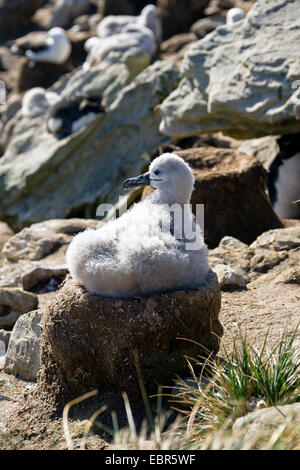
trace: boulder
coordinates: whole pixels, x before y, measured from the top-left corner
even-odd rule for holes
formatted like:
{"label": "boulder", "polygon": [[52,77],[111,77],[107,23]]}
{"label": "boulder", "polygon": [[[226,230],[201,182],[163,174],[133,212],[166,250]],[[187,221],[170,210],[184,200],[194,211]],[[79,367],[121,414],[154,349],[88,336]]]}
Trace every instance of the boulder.
{"label": "boulder", "polygon": [[7,39],[7,36],[12,36],[20,34],[23,29],[29,25],[30,19],[38,8],[42,6],[44,0],[0,0],[0,39]]}
{"label": "boulder", "polygon": [[203,15],[205,8],[209,5],[209,0],[186,0],[184,3],[180,0],[158,0],[157,5],[162,24],[163,39],[166,39],[174,35],[185,31],[197,20]]}
{"label": "boulder", "polygon": [[69,277],[62,286],[53,303],[44,310],[42,320],[41,355],[41,369],[38,386],[41,394],[55,400],[59,408],[68,400],[97,387],[101,395],[107,390],[117,396],[124,391],[128,392],[130,398],[141,402],[135,358],[136,351],[144,384],[148,393],[156,392],[158,384],[168,385],[180,374],[186,374],[187,363],[184,355],[195,357],[207,354],[207,350],[217,354],[223,329],[218,319],[218,314],[220,307],[220,291],[216,275],[210,270],[207,278],[199,289],[158,294],[148,297],[140,297],[116,299],[91,294]]}
{"label": "boulder", "polygon": [[245,20],[235,24],[221,26],[201,40],[190,46],[182,63],[182,71],[183,77],[177,89],[168,96],[159,109],[162,119],[160,127],[161,132],[172,137],[180,137],[220,131],[241,139],[300,132],[300,123],[295,114],[295,104],[299,99],[299,89],[296,82],[300,74],[300,64],[298,60],[296,48],[292,48],[290,44],[298,44],[300,40],[300,27],[296,13],[299,0],[271,0],[267,2],[258,0],[249,12]]}
{"label": "boulder", "polygon": [[75,216],[86,217],[94,217],[99,202],[115,203],[123,192],[122,183],[128,177],[141,171],[153,148],[167,139],[158,131],[159,119],[155,112],[155,108],[176,86],[179,75],[177,67],[171,63],[158,61],[142,71],[146,65],[145,54],[136,50],[125,55],[115,54],[103,64],[88,71],[78,70],[63,79],[53,87],[54,91],[60,92],[62,96],[69,96],[79,91],[102,96],[107,111],[77,132],[57,141],[54,135],[47,132],[45,120],[41,119],[30,120],[22,118],[23,132],[16,125],[0,163],[0,219],[9,222],[11,226],[19,229],[32,223],[47,219]]}
{"label": "boulder", "polygon": [[218,264],[214,267],[214,271],[217,275],[219,283],[221,288],[227,287],[234,288],[246,288],[246,281],[243,275],[239,269],[223,264]]}
{"label": "boulder", "polygon": [[283,227],[282,223],[274,212],[265,192],[266,182],[266,172],[260,163],[252,157],[235,150],[209,147],[205,148],[194,148],[175,152],[193,167],[195,179],[195,187],[191,200],[193,211],[196,215],[196,206],[204,203],[204,238],[209,248],[215,248],[224,236],[234,237],[248,245],[255,240],[257,236],[272,228]]}
{"label": "boulder", "polygon": [[30,292],[26,292],[19,288],[0,287],[0,328],[11,328],[15,323],[19,317],[23,314],[32,310],[36,309],[38,304],[38,299],[36,295]]}
{"label": "boulder", "polygon": [[39,344],[41,331],[40,321],[41,317],[38,309],[29,313],[22,315],[17,321],[12,331],[5,360],[5,372],[19,377],[25,380],[32,381],[36,381],[37,375],[40,365],[40,348]]}

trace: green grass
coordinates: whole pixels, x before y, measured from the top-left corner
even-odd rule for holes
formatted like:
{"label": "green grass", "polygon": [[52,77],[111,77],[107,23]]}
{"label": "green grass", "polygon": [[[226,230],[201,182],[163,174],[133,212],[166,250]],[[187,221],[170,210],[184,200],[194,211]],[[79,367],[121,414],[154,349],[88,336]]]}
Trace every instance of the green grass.
{"label": "green grass", "polygon": [[[153,416],[142,378],[140,367],[136,355],[136,365],[147,417],[141,429],[137,432],[127,395],[123,394],[124,402],[128,420],[128,427],[120,429],[118,425],[116,415],[112,414],[113,430],[104,430],[112,435],[112,444],[120,449],[151,449],[172,450],[189,449],[195,450],[226,449],[299,449],[299,422],[294,415],[285,416],[279,411],[283,418],[282,423],[275,428],[270,427],[259,429],[256,435],[249,438],[245,429],[233,429],[232,425],[236,419],[258,408],[284,405],[299,401],[299,379],[300,356],[294,344],[296,333],[290,337],[284,332],[280,340],[268,350],[268,333],[259,351],[248,344],[246,336],[239,329],[239,335],[233,342],[231,352],[222,350],[222,359],[214,357],[192,359],[186,357],[190,370],[192,379],[188,381],[179,379],[177,383],[177,391],[175,395],[167,394],[171,407],[179,411],[177,419],[165,430],[169,415],[162,411],[161,393],[157,395],[157,410]],[[86,432],[86,438],[93,424],[104,429],[99,422],[93,423],[100,410],[90,420]],[[200,368],[200,375],[194,372]],[[68,442],[68,433],[65,434]]]}
{"label": "green grass", "polygon": [[209,376],[209,383],[203,385],[203,381],[195,374],[194,369],[201,362],[202,358],[198,361],[187,359],[194,381],[192,385],[181,380],[177,381],[180,391],[174,400],[174,406],[180,409],[180,404],[185,406],[181,412],[187,415],[194,426],[198,426],[199,431],[207,432],[207,427],[215,428],[219,425],[232,422],[239,417],[259,406],[267,407],[291,403],[299,400],[299,387],[300,383],[299,372],[300,363],[294,345],[296,332],[290,338],[284,333],[279,341],[268,352],[267,348],[268,334],[266,336],[260,351],[248,345],[246,336],[240,330],[237,340],[233,340],[232,352],[224,350],[222,359],[208,357],[204,362],[200,376]]}

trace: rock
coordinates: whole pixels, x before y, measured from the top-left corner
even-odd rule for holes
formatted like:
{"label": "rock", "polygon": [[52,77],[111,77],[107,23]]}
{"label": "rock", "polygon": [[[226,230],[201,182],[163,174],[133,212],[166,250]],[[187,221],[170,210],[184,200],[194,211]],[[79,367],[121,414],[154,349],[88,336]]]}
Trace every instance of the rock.
{"label": "rock", "polygon": [[[235,270],[244,277],[248,288],[260,289],[262,285],[262,278],[265,283],[280,285],[286,284],[295,285],[299,284],[299,252],[298,248],[292,249],[287,249],[287,245],[284,244],[281,251],[276,250],[277,245],[276,240],[280,243],[283,239],[293,239],[293,235],[297,235],[300,229],[300,226],[293,226],[292,235],[289,231],[286,233],[287,228],[283,229],[278,229],[270,231],[274,242],[270,242],[270,233],[263,234],[269,242],[264,243],[264,237],[259,236],[257,240],[249,246],[231,237],[224,237],[216,248],[209,251],[208,256],[209,265],[217,274],[218,265],[222,264]],[[221,284],[221,277],[218,282]],[[262,246],[260,240],[262,241]]]}
{"label": "rock", "polygon": [[14,261],[22,259],[34,260],[38,260],[48,255],[51,251],[55,251],[62,245],[70,242],[70,237],[62,234],[50,232],[50,234],[46,232],[43,224],[35,224],[29,228],[25,228],[10,239],[4,246],[1,253],[8,259]]}
{"label": "rock", "polygon": [[24,229],[13,237],[13,240],[6,245],[2,255],[3,259],[2,267],[0,269],[0,286],[12,287],[17,286],[21,287],[26,290],[34,290],[39,293],[47,292],[50,290],[56,290],[68,270],[66,265],[65,254],[66,250],[74,235],[88,228],[96,229],[100,227],[102,223],[96,220],[90,219],[74,219],[56,219],[45,221]]}
{"label": "rock", "polygon": [[257,251],[258,247],[262,249],[273,250],[277,252],[288,250],[288,251],[296,249],[295,250],[299,249],[300,245],[300,226],[296,225],[278,230],[270,230],[262,234],[249,246]]}
{"label": "rock", "polygon": [[287,425],[290,420],[294,420],[294,422],[299,422],[300,408],[300,402],[286,405],[270,407],[256,410],[243,417],[237,419],[233,425],[233,431],[236,432],[243,433],[244,438],[244,442],[249,441],[256,437],[262,436],[271,438],[271,435],[282,425]]}
{"label": "rock", "polygon": [[163,60],[170,60],[174,63],[178,65],[180,64],[188,47],[197,39],[194,33],[183,33],[181,34],[175,35],[168,39],[162,42],[160,46],[160,52],[159,57]]}
{"label": "rock", "polygon": [[0,251],[1,251],[6,242],[11,238],[14,234],[13,230],[11,229],[7,223],[3,222],[0,221]]}
{"label": "rock", "polygon": [[4,152],[4,147],[3,142],[5,142],[5,139],[3,139],[3,131],[6,125],[15,115],[21,108],[22,104],[22,99],[17,95],[11,95],[4,105],[0,105],[0,115],[1,113],[0,122],[0,158]]}
{"label": "rock", "polygon": [[139,50],[135,55],[125,55],[123,63],[120,54],[115,55],[106,62],[88,72],[79,70],[69,75],[52,89],[66,96],[81,91],[103,97],[106,111],[82,129],[66,138],[58,140],[46,131],[46,123],[41,119],[21,121],[27,123],[23,133],[18,131],[11,138],[0,163],[0,218],[5,221],[9,221],[11,226],[19,229],[32,223],[47,219],[75,216],[94,217],[99,203],[105,201],[114,204],[123,191],[121,184],[128,177],[142,170],[152,149],[167,139],[158,132],[159,117],[154,112],[155,107],[176,87],[179,75],[177,67],[170,63],[157,61],[141,73],[141,55]]}
{"label": "rock", "polygon": [[[40,393],[55,398],[58,407],[64,406],[65,400],[79,395],[96,387],[102,395],[107,390],[117,395],[126,390],[134,400],[141,401],[134,357],[134,352],[137,351],[143,381],[148,394],[157,390],[157,384],[168,384],[178,375],[186,372],[187,364],[184,355],[197,356],[208,354],[199,345],[215,353],[219,350],[219,340],[224,330],[218,320],[220,304],[220,291],[216,276],[210,271],[206,281],[199,289],[158,294],[150,297],[142,297],[117,299],[93,295],[80,286],[70,276],[64,283],[52,304],[44,310],[42,321],[41,356],[41,371],[38,385]],[[181,340],[177,338],[185,338],[197,341],[197,345],[193,342]]]}
{"label": "rock", "polygon": [[196,21],[191,27],[191,32],[195,34],[196,35],[198,39],[202,39],[204,37],[209,33],[216,29],[217,27],[225,24],[225,17],[220,15],[213,15],[213,16],[202,18]]}
{"label": "rock", "polygon": [[3,342],[0,338],[0,372],[4,367],[5,361],[6,347],[4,341]]}
{"label": "rock", "polygon": [[265,194],[266,173],[261,164],[253,158],[234,150],[228,149],[196,148],[175,152],[193,167],[195,179],[195,188],[191,199],[193,211],[196,215],[196,204],[204,204],[204,238],[209,248],[215,248],[224,236],[231,236],[247,244],[251,243],[261,234],[271,228],[282,227],[282,223],[275,214]]}
{"label": "rock", "polygon": [[3,329],[1,329],[0,332],[0,340],[4,342],[6,350],[8,347],[8,346],[10,338],[11,332]]}
{"label": "rock", "polygon": [[179,0],[158,0],[157,5],[162,24],[163,38],[166,39],[176,34],[186,31],[199,17],[203,16],[204,9],[208,6],[210,0],[187,0],[183,2]]}
{"label": "rock", "polygon": [[294,267],[285,269],[282,273],[277,276],[274,282],[279,284],[283,283],[284,284],[300,284],[300,268],[298,266]]}
{"label": "rock", "polygon": [[271,0],[267,3],[263,0],[258,0],[249,12],[245,20],[232,26],[228,25],[221,26],[201,40],[192,45],[188,50],[182,63],[183,77],[177,89],[169,95],[159,108],[159,112],[162,118],[160,131],[166,135],[178,138],[203,133],[220,131],[241,139],[261,137],[267,135],[295,133],[300,131],[300,122],[295,115],[294,104],[299,92],[293,85],[300,72],[300,66],[295,49],[290,47],[291,43],[297,44],[300,40],[300,26],[295,11],[299,1]]}
{"label": "rock", "polygon": [[51,86],[62,76],[72,71],[73,68],[71,62],[69,60],[63,64],[59,64],[42,62],[36,62],[33,67],[30,62],[27,58],[22,58],[19,64],[19,68],[17,72],[18,77],[17,86],[17,91],[22,92],[38,86],[42,86],[43,88],[47,88]]}
{"label": "rock", "polygon": [[252,139],[244,141],[239,148],[240,151],[254,157],[258,159],[267,171],[278,154],[280,149],[277,141],[279,136],[267,136],[260,138],[256,139]]}
{"label": "rock", "polygon": [[12,332],[5,360],[5,372],[19,377],[25,380],[32,381],[36,381],[38,371],[40,367],[40,348],[39,343],[41,331],[40,321],[41,317],[39,310],[36,310],[23,315],[17,320]]}
{"label": "rock", "polygon": [[160,48],[160,53],[165,56],[171,54],[177,53],[184,47],[196,41],[197,38],[196,38],[195,34],[191,33],[183,33],[181,34],[175,35],[161,43]]}
{"label": "rock", "polygon": [[224,264],[219,264],[214,267],[214,271],[217,275],[219,283],[221,288],[226,287],[233,287],[246,288],[246,281],[240,270]]}
{"label": "rock", "polygon": [[55,5],[55,7],[53,11],[53,15],[49,24],[48,29],[55,27],[65,28],[77,17],[81,15],[87,11],[90,5],[90,0],[58,0]]}
{"label": "rock", "polygon": [[42,6],[44,0],[0,0],[0,39],[7,39],[7,36],[13,36],[19,34],[25,27],[29,25],[30,19],[38,8]]}
{"label": "rock", "polygon": [[135,13],[134,10],[134,6],[132,1],[130,0],[104,0],[100,3],[102,3],[102,7],[100,10],[103,16],[114,15],[131,15]]}
{"label": "rock", "polygon": [[230,236],[226,236],[221,239],[219,246],[222,249],[231,249],[243,251],[248,249],[248,245],[235,238]]}
{"label": "rock", "polygon": [[272,269],[272,268],[280,263],[289,256],[286,251],[280,252],[273,251],[266,249],[255,249],[255,255],[251,258],[250,267],[253,270],[261,273],[265,273]]}
{"label": "rock", "polygon": [[208,259],[211,269],[215,270],[215,267],[220,264],[224,264],[237,270],[244,278],[247,284],[252,278],[252,274],[253,274],[250,270],[250,261],[254,254],[254,250],[249,249],[249,246],[232,237],[224,236],[218,246],[214,249],[209,251]]}
{"label": "rock", "polygon": [[26,292],[19,288],[0,287],[0,328],[12,327],[16,321],[21,315],[37,308],[38,303],[38,299],[36,295],[30,292]]}

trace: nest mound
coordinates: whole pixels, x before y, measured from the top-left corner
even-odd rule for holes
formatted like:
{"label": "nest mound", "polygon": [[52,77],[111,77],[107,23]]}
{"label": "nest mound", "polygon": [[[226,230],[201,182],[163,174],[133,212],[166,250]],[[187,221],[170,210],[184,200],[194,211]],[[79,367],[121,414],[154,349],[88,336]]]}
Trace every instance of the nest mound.
{"label": "nest mound", "polygon": [[[215,274],[211,270],[202,286],[196,289],[157,294],[147,297],[141,297],[114,299],[91,294],[69,276],[62,286],[55,300],[42,314],[41,363],[37,392],[42,397],[59,409],[69,400],[96,388],[101,395],[118,396],[125,390],[130,399],[141,401],[136,362],[136,356],[147,393],[157,392],[158,384],[171,385],[177,376],[184,376],[188,373],[185,355],[196,357],[206,355],[210,352],[217,353],[223,329],[218,319],[221,298],[219,285]],[[193,341],[186,341],[178,338],[185,338]]]}

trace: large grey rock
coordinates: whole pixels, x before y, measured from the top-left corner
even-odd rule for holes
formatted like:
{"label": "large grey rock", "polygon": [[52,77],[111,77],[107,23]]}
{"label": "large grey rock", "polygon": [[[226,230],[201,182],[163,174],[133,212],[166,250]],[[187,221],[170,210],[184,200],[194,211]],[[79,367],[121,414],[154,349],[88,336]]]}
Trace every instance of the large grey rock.
{"label": "large grey rock", "polygon": [[300,131],[300,122],[295,115],[295,104],[299,98],[300,89],[295,82],[300,75],[300,65],[297,48],[290,45],[300,43],[300,25],[296,12],[299,5],[298,0],[271,0],[267,2],[258,0],[248,14],[245,20],[235,24],[222,26],[190,47],[182,63],[183,78],[178,87],[160,106],[160,112],[162,119],[160,130],[167,135],[181,137],[203,133],[220,131],[239,138],[253,138],[273,134],[286,134]]}
{"label": "large grey rock", "polygon": [[46,123],[37,118],[35,122],[26,120],[27,128],[14,133],[0,162],[0,217],[16,229],[45,219],[66,217],[80,213],[86,217],[95,216],[97,207],[100,202],[116,203],[119,194],[124,194],[121,185],[124,180],[142,170],[145,163],[145,152],[149,152],[167,139],[159,132],[159,118],[155,112],[155,108],[178,84],[179,72],[175,65],[158,61],[147,68],[134,79],[132,75],[137,74],[136,62],[127,56],[127,64],[121,63],[92,70],[88,72],[80,70],[61,80],[58,91],[65,95],[80,91],[103,95],[107,110],[86,127],[64,139],[58,140],[46,131]]}
{"label": "large grey rock", "polygon": [[5,372],[22,378],[29,381],[35,381],[40,365],[40,347],[39,343],[41,331],[40,320],[40,312],[37,310],[24,315],[18,319],[13,329],[5,359]]}

